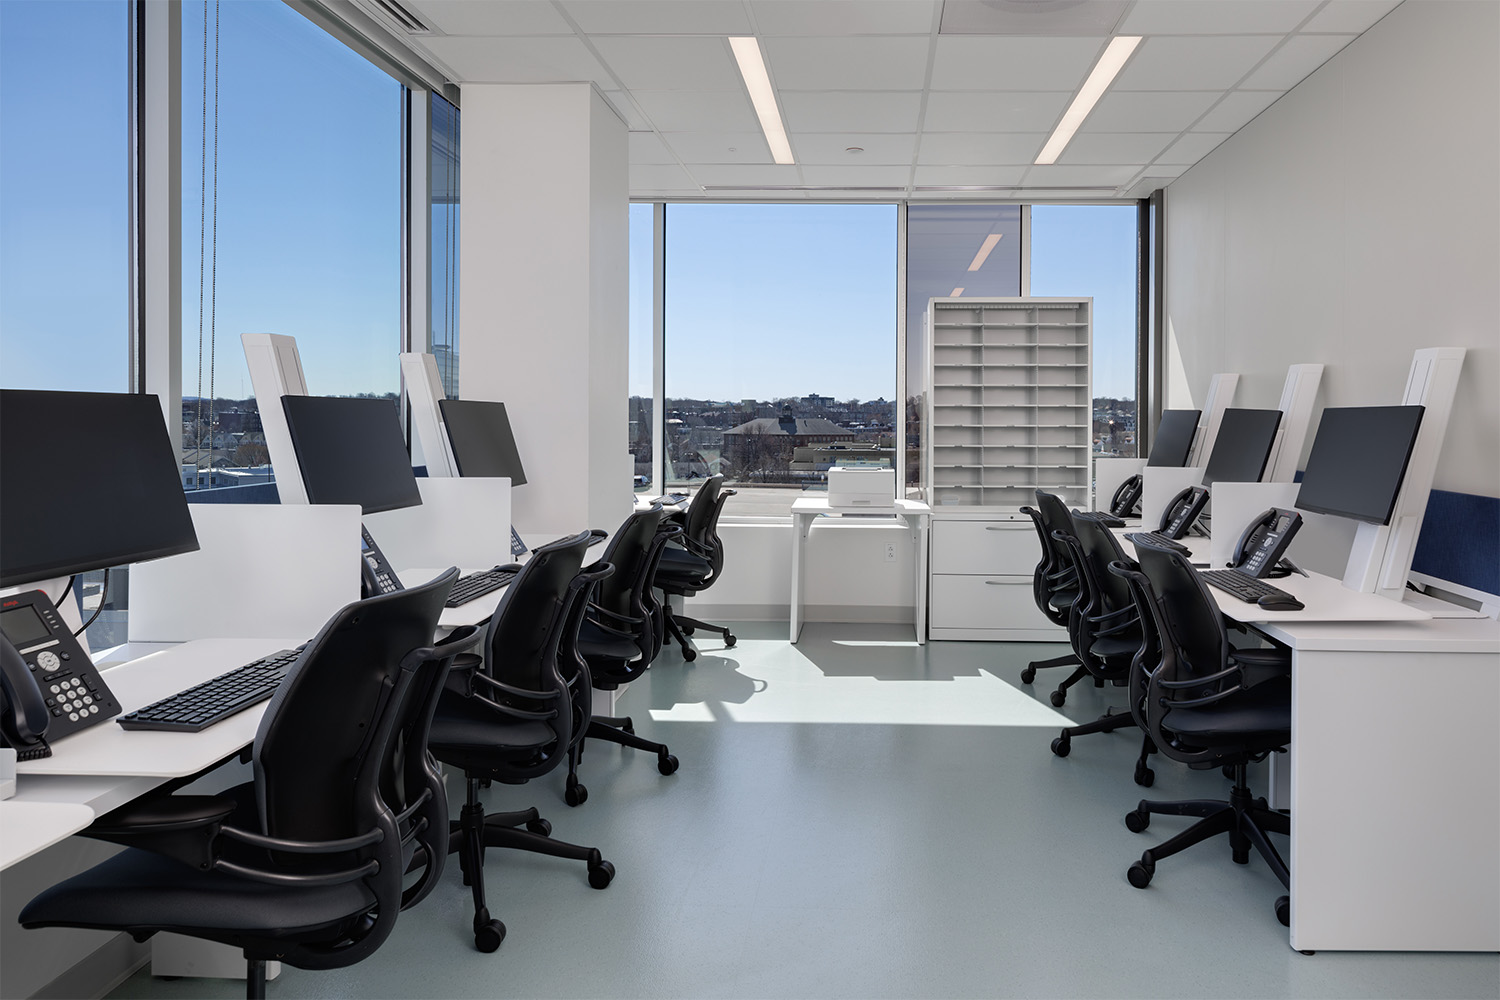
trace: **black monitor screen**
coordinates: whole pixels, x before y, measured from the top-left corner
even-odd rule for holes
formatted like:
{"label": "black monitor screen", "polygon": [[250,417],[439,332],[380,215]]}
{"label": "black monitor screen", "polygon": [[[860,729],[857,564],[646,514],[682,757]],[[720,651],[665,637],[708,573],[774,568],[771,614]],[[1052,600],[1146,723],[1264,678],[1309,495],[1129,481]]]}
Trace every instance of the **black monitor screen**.
{"label": "black monitor screen", "polygon": [[1389,524],[1425,409],[1419,405],[1397,406],[1325,408],[1308,460],[1295,506],[1305,510],[1345,517],[1376,524]]}
{"label": "black monitor screen", "polygon": [[1219,481],[1236,482],[1258,482],[1263,474],[1273,446],[1281,415],[1281,410],[1227,408],[1223,413],[1215,440],[1205,470],[1203,482],[1207,486]]}
{"label": "black monitor screen", "polygon": [[282,403],[309,502],[316,504],[358,504],[365,514],[419,505],[421,500],[404,439],[396,404],[391,399],[284,395]]}
{"label": "black monitor screen", "polygon": [[177,451],[169,436],[157,395],[125,394],[0,389],[0,576],[0,586],[15,585],[197,550],[199,545],[183,491]]}
{"label": "black monitor screen", "polygon": [[1152,442],[1147,465],[1151,467],[1185,467],[1201,414],[1201,410],[1189,410],[1167,410],[1163,412],[1155,437]]}
{"label": "black monitor screen", "polygon": [[510,477],[513,486],[524,485],[526,480],[504,403],[492,401],[442,399],[439,404],[460,477]]}

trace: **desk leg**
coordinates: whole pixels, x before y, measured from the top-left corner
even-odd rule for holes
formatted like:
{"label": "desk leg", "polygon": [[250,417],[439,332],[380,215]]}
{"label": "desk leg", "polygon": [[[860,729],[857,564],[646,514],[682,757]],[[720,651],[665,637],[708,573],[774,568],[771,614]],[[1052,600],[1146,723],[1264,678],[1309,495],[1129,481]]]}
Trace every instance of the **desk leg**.
{"label": "desk leg", "polygon": [[794,644],[799,640],[802,621],[803,558],[806,534],[810,527],[812,516],[793,513],[792,518],[793,529],[790,607],[790,642]]}
{"label": "desk leg", "polygon": [[907,522],[910,529],[914,546],[913,558],[915,577],[914,588],[914,607],[916,640],[919,645],[926,644],[928,531],[928,518],[924,515],[907,515]]}

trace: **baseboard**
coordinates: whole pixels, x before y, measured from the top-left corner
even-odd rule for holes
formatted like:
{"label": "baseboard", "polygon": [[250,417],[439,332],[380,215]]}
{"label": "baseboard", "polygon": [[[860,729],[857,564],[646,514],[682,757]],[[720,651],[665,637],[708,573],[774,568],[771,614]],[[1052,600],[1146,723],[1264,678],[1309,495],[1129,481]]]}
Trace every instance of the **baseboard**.
{"label": "baseboard", "polygon": [[32,1000],[74,1000],[81,997],[104,998],[150,960],[151,952],[150,942],[138,943],[129,934],[120,933],[75,964],[34,994]]}
{"label": "baseboard", "polygon": [[[810,604],[804,606],[803,621],[808,622],[913,624],[914,612],[910,605],[890,606],[865,606],[834,604]],[[686,606],[683,613],[690,617],[712,622],[738,622],[753,621],[788,622],[790,617],[789,605],[755,604],[713,604],[690,602]]]}

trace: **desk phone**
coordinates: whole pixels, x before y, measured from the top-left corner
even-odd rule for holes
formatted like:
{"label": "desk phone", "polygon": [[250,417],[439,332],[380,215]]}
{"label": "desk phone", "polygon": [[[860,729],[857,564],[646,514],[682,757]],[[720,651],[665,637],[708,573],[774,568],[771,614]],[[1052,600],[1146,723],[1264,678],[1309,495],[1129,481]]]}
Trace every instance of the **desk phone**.
{"label": "desk phone", "polygon": [[1236,546],[1230,566],[1252,577],[1263,578],[1271,574],[1301,526],[1302,518],[1297,511],[1271,507],[1253,520],[1246,528]]}
{"label": "desk phone", "polygon": [[50,756],[49,742],[117,716],[122,710],[89,657],[44,591],[35,590],[0,598],[0,631],[5,639],[0,645],[0,694],[4,703],[0,716],[0,738],[17,750],[18,759],[27,760]]}
{"label": "desk phone", "polygon": [[1181,539],[1193,525],[1201,513],[1209,498],[1209,491],[1200,485],[1183,489],[1166,507],[1162,517],[1159,529],[1160,533],[1174,540]]}
{"label": "desk phone", "polygon": [[395,592],[404,589],[392,568],[367,529],[361,526],[361,575],[362,597],[368,597]]}
{"label": "desk phone", "polygon": [[1143,490],[1143,476],[1138,473],[1127,478],[1117,487],[1110,504],[1108,513],[1116,518],[1134,517],[1139,515],[1139,506]]}

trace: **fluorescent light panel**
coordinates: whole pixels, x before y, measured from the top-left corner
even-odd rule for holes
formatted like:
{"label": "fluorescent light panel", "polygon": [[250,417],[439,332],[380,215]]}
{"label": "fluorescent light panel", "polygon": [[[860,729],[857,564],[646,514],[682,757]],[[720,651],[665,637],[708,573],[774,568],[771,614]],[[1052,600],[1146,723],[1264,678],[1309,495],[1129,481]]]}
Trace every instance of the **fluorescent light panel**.
{"label": "fluorescent light panel", "polygon": [[1116,36],[1108,45],[1035,161],[1036,166],[1053,164],[1141,41],[1141,36]]}
{"label": "fluorescent light panel", "polygon": [[775,96],[757,39],[752,36],[729,37],[730,44],[772,154],[774,162],[778,164],[793,164],[794,160],[784,126],[778,110]]}
{"label": "fluorescent light panel", "polygon": [[966,270],[970,272],[978,271],[1001,238],[1002,234],[989,234],[985,239],[973,260]]}

